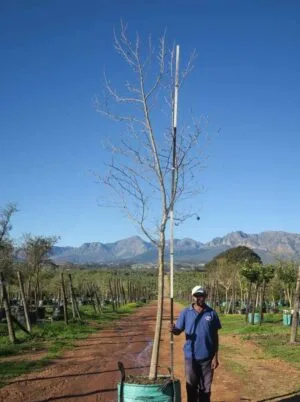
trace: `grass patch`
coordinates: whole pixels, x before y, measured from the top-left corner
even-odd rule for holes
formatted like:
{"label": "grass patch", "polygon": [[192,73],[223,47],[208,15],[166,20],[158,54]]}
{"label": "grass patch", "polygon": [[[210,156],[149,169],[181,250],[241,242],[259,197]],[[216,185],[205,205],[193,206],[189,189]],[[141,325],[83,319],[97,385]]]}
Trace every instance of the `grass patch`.
{"label": "grass patch", "polygon": [[239,363],[235,361],[231,360],[227,360],[226,363],[226,367],[232,372],[241,378],[244,378],[246,374],[247,376],[248,371],[246,367]]}
{"label": "grass patch", "polygon": [[290,338],[289,334],[281,334],[281,336],[275,336],[269,335],[262,337],[256,337],[258,336],[252,338],[254,342],[258,344],[259,346],[265,350],[268,355],[285,361],[289,363],[294,367],[300,370],[300,343],[295,345],[289,344],[289,338]]}
{"label": "grass patch", "polygon": [[[291,327],[282,325],[282,314],[264,314],[264,321],[261,326],[257,324],[253,325],[245,323],[245,316],[237,315],[219,315],[222,323],[222,334],[230,335],[238,335],[241,339],[246,341],[249,340],[257,344],[265,353],[267,357],[277,358],[287,362],[296,368],[300,370],[300,344],[290,345],[289,342]],[[300,333],[300,327],[298,333],[298,340]]]}
{"label": "grass patch", "polygon": [[[60,321],[43,321],[33,326],[31,336],[16,328],[16,332],[17,344],[12,344],[9,342],[6,324],[0,322],[0,357],[4,358],[7,356],[20,355],[24,354],[24,360],[17,360],[17,361],[1,359],[0,368],[0,386],[4,386],[9,379],[29,372],[38,370],[48,365],[52,359],[60,356],[64,350],[72,348],[76,340],[85,339],[90,334],[107,327],[114,321],[130,314],[138,307],[145,305],[142,303],[130,303],[112,311],[112,306],[105,306],[102,313],[96,313],[91,305],[80,307],[82,317],[82,321],[74,321],[70,320],[69,325],[65,325],[65,323]],[[26,360],[26,354],[40,351],[45,352],[45,356],[38,360]]]}
{"label": "grass patch", "polygon": [[0,386],[6,385],[7,381],[12,378],[16,377],[28,372],[33,371],[39,370],[45,367],[49,364],[49,358],[44,358],[37,361],[29,361],[27,360],[15,362],[1,362],[0,367]]}

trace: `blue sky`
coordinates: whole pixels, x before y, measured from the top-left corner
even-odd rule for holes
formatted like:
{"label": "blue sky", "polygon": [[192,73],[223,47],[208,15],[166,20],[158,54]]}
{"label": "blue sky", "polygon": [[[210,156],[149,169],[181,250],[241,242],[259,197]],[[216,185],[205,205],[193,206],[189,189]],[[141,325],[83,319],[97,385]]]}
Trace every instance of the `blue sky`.
{"label": "blue sky", "polygon": [[205,242],[234,230],[256,233],[267,230],[281,230],[300,233],[298,219],[300,163],[300,115],[299,111],[300,97],[300,1],[255,0],[251,1],[209,0],[137,1],[18,0],[0,2],[0,40],[1,62],[0,120],[1,124],[0,143],[1,154],[0,163],[0,207],[15,201],[20,209],[13,219],[12,237],[19,239],[23,233],[62,236],[59,244],[76,246],[89,241],[109,242],[140,233],[118,210],[98,207],[97,199],[105,191],[90,172],[102,170],[105,157],[101,142],[107,130],[117,130],[96,112],[93,103],[94,96],[102,93],[104,67],[116,81],[122,79],[123,65],[116,56],[113,47],[113,26],[118,26],[120,18],[127,21],[131,33],[138,31],[145,39],[150,32],[156,40],[166,28],[168,40],[180,44],[182,62],[195,47],[198,53],[196,66],[179,98],[179,109],[182,116],[191,106],[195,113],[206,115],[209,121],[207,128],[210,140],[205,149],[207,163],[198,180],[204,191],[193,201],[193,208],[201,217],[200,221],[192,219],[177,227],[174,235],[179,238],[189,237]]}

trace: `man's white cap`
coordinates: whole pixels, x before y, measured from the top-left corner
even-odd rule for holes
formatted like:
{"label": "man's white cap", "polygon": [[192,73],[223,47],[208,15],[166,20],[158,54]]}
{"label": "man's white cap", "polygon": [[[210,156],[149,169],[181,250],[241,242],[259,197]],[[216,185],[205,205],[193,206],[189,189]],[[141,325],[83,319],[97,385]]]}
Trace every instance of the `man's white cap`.
{"label": "man's white cap", "polygon": [[195,286],[192,290],[192,295],[199,293],[204,293],[202,294],[206,295],[206,293],[205,289],[201,286],[197,285],[199,286]]}

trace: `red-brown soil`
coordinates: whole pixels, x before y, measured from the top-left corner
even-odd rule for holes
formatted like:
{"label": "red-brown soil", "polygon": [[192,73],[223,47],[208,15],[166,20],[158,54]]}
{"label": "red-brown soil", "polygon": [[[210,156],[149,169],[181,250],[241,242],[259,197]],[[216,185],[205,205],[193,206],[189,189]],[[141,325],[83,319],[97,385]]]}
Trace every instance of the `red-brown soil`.
{"label": "red-brown soil", "polygon": [[[64,353],[62,357],[53,361],[51,365],[45,370],[28,374],[10,381],[10,384],[0,390],[0,401],[7,402],[17,402],[78,401],[82,402],[101,401],[109,402],[117,400],[117,384],[120,378],[120,374],[117,367],[117,361],[123,361],[127,374],[148,374],[155,319],[156,304],[151,304],[137,310],[134,314],[114,323],[110,329],[102,330],[77,343],[75,348]],[[267,360],[263,358],[260,350],[253,344],[241,341],[237,338],[221,336],[221,342],[224,346],[224,355],[233,347],[236,364],[240,364],[244,371],[240,374],[232,371],[225,361],[221,363],[215,374],[212,397],[212,401],[217,402],[254,401],[272,401],[281,400],[300,401],[300,396],[286,399],[295,389],[295,384],[300,382],[300,372],[286,364],[275,360]],[[184,336],[175,337],[175,362],[174,366],[175,374],[181,381],[182,391],[182,401],[186,402],[183,357]],[[167,368],[170,364],[169,349],[168,317],[169,304],[167,301],[164,321],[163,338],[160,355],[160,374],[167,374]],[[174,304],[175,316],[179,313],[181,306]],[[288,380],[284,380],[284,376],[288,376]],[[278,399],[274,398],[281,395]]]}

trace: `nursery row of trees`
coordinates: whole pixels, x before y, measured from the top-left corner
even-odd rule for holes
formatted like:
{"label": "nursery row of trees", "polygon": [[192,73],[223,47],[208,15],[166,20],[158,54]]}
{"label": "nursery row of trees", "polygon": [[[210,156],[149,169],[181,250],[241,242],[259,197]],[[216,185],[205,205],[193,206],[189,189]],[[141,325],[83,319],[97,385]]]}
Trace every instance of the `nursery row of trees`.
{"label": "nursery row of trees", "polygon": [[[81,319],[77,301],[87,300],[97,313],[101,313],[105,301],[111,303],[114,310],[123,303],[136,301],[142,298],[154,299],[157,295],[156,273],[151,270],[138,271],[126,270],[83,270],[59,266],[50,260],[51,249],[59,238],[25,235],[18,260],[10,236],[11,218],[16,211],[15,205],[9,205],[1,212],[0,223],[1,305],[6,312],[11,340],[14,342],[13,323],[16,319],[10,312],[12,302],[20,303],[25,311],[27,332],[31,332],[30,311],[36,311],[42,301],[49,300],[56,305],[64,308],[64,319],[68,324],[68,304],[74,319]],[[252,250],[243,245],[223,252],[206,264],[204,272],[177,272],[174,281],[174,294],[177,299],[190,301],[190,289],[197,283],[204,284],[208,291],[209,304],[225,313],[244,313],[247,321],[248,312],[252,312],[252,323],[256,312],[262,315],[264,311],[277,311],[281,307],[292,308],[296,286],[298,266],[295,262],[278,261],[274,264],[263,264],[260,257]]]}
{"label": "nursery row of trees", "polygon": [[[29,284],[31,279],[30,273],[26,271],[27,264],[26,262],[13,265],[8,280],[4,280],[4,276],[1,272],[2,289],[1,300],[1,311],[5,311],[5,315],[8,327],[9,338],[13,344],[16,340],[14,326],[18,326],[26,332],[30,333],[32,329],[32,313],[38,313],[40,309],[51,305],[54,313],[58,309],[63,315],[62,317],[67,325],[71,316],[73,320],[82,320],[80,306],[86,304],[91,305],[96,315],[104,312],[105,306],[109,304],[114,312],[121,305],[133,302],[150,300],[156,297],[156,276],[154,271],[139,272],[124,270],[119,271],[109,270],[92,271],[70,270],[64,267],[51,267],[47,265],[42,266],[39,275],[39,297],[36,305],[34,293],[28,293]],[[25,326],[18,321],[18,317],[15,313],[20,308],[25,320]]]}
{"label": "nursery row of trees", "polygon": [[244,246],[240,246],[228,250],[220,254],[206,264],[204,272],[189,272],[191,273],[178,272],[175,282],[177,298],[184,300],[190,300],[190,290],[197,281],[204,284],[208,290],[208,297],[212,306],[222,306],[225,313],[236,312],[243,307],[251,306],[256,311],[265,299],[268,303],[268,307],[284,306],[291,307],[293,302],[293,296],[296,286],[298,265],[292,261],[279,261],[273,264],[263,264],[260,257],[252,250]]}
{"label": "nursery row of trees", "polygon": [[[228,250],[220,254],[206,264],[204,272],[190,273],[177,273],[175,280],[175,293],[178,299],[189,301],[191,298],[190,291],[195,284],[199,283],[204,284],[208,292],[208,301],[211,306],[225,313],[244,313],[246,322],[248,318],[248,313],[251,313],[251,322],[254,323],[255,312],[260,314],[260,322],[262,322],[262,316],[264,311],[277,312],[282,308],[293,309],[295,317],[293,320],[296,324],[300,316],[297,316],[299,309],[299,295],[300,269],[295,261],[278,261],[273,264],[263,264],[259,255],[249,248],[244,246],[240,246]],[[295,340],[296,336],[296,326],[294,333],[291,337],[291,341]]]}
{"label": "nursery row of trees", "polygon": [[[67,266],[58,266],[51,261],[51,251],[58,238],[52,237],[26,235],[20,248],[16,250],[10,237],[11,219],[16,210],[16,206],[11,204],[1,211],[0,216],[0,271],[1,279],[0,320],[5,317],[7,323],[10,340],[14,343],[16,339],[14,329],[16,325],[26,332],[31,333],[33,312],[37,313],[46,303],[63,310],[64,321],[68,324],[69,316],[68,309],[72,312],[73,319],[81,319],[79,303],[87,303],[93,306],[95,313],[102,314],[104,304],[111,304],[113,310],[124,304],[144,299],[154,298],[156,294],[156,277],[154,272],[138,272],[127,270],[108,270],[92,271],[71,269]],[[24,316],[25,323],[20,322],[17,315],[18,309]]]}

